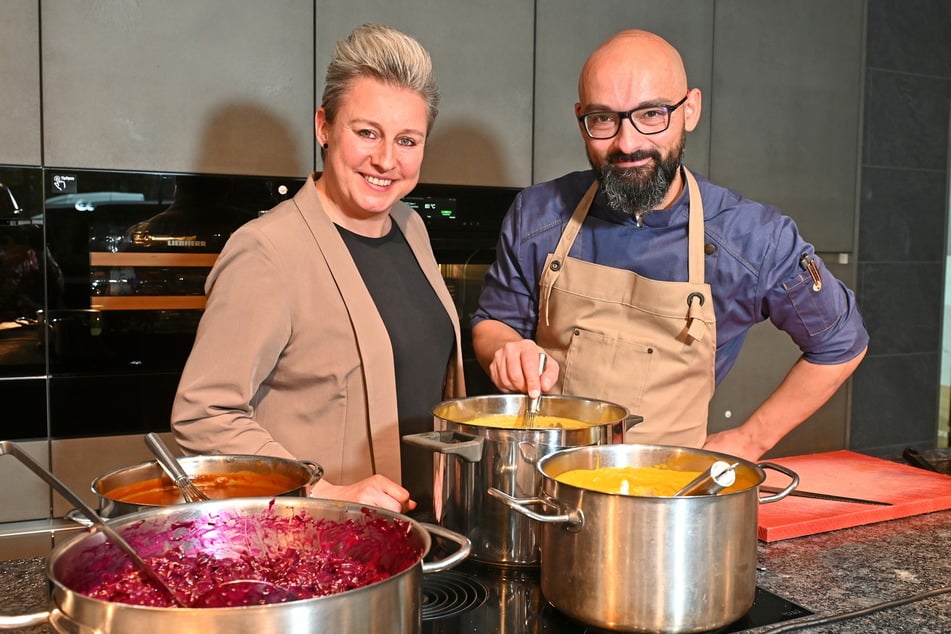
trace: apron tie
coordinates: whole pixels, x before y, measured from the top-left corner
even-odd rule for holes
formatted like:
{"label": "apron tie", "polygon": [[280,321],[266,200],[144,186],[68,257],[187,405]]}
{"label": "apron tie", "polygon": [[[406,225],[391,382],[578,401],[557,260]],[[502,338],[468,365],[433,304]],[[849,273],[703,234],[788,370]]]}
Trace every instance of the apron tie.
{"label": "apron tie", "polygon": [[702,319],[702,313],[701,308],[705,302],[704,296],[698,292],[693,292],[688,295],[687,300],[688,309],[687,318],[688,323],[687,336],[696,341],[701,341],[707,330],[706,322]]}

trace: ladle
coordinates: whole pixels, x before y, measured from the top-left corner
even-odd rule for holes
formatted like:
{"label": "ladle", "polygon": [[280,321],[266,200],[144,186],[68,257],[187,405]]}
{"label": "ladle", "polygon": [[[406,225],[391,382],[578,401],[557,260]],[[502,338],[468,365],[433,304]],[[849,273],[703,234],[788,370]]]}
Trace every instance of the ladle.
{"label": "ladle", "polygon": [[140,570],[167,592],[179,607],[187,607],[185,604],[160,576],[156,573],[124,538],[110,526],[84,501],[48,470],[41,466],[15,443],[10,441],[0,441],[0,454],[7,454],[12,455],[38,475],[72,504],[107,537],[110,541],[124,552]]}
{"label": "ladle", "polygon": [[263,580],[234,580],[219,584],[206,593],[200,596],[194,603],[192,607],[206,608],[219,607],[231,607],[272,604],[296,600],[301,597],[293,591]]}
{"label": "ladle", "polygon": [[736,478],[735,469],[740,463],[730,464],[724,461],[715,461],[707,470],[674,494],[675,497],[685,496],[712,495],[733,484]]}
{"label": "ladle", "polygon": [[195,601],[193,605],[186,604],[120,534],[111,527],[103,518],[53,474],[39,464],[15,443],[10,441],[0,441],[0,455],[7,454],[12,455],[45,481],[72,504],[114,544],[127,554],[134,564],[170,596],[178,607],[225,607],[269,604],[294,600],[300,597],[293,591],[263,580],[236,580],[220,583]]}
{"label": "ladle", "polygon": [[158,434],[152,432],[145,435],[145,442],[155,457],[163,470],[179,489],[185,501],[190,502],[206,501],[211,499],[195,485]]}

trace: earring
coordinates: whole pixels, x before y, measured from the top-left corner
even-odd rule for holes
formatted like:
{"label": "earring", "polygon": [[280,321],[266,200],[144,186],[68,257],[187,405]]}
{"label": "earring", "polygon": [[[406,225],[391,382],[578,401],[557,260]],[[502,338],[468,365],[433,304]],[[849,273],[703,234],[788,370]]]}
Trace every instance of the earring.
{"label": "earring", "polygon": [[322,144],[322,148],[325,150],[328,149],[329,145],[326,141],[325,143]]}

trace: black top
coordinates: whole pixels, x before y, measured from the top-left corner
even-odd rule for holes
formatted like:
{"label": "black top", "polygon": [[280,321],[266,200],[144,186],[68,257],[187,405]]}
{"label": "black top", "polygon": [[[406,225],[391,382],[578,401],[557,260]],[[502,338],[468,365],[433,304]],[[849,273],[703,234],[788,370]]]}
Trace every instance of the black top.
{"label": "black top", "polygon": [[[400,435],[433,431],[433,407],[442,401],[447,369],[454,345],[452,322],[420,267],[402,233],[394,221],[388,234],[380,238],[365,237],[338,226],[338,230],[348,248],[385,325],[393,348]],[[432,513],[433,473],[433,451],[401,444],[402,485],[408,489],[418,506],[413,516],[428,520]]]}

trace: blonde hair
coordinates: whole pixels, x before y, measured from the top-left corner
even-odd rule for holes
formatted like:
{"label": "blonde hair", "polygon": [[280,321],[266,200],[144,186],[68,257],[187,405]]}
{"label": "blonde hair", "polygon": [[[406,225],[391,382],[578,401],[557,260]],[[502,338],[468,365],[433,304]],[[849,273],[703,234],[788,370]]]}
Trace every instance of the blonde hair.
{"label": "blonde hair", "polygon": [[333,121],[343,95],[354,80],[361,78],[373,78],[394,86],[413,90],[421,96],[427,105],[427,118],[428,130],[432,128],[438,113],[439,95],[429,54],[418,41],[402,32],[384,25],[366,24],[357,28],[345,39],[337,43],[335,52],[327,68],[325,84],[321,105],[328,121]]}

